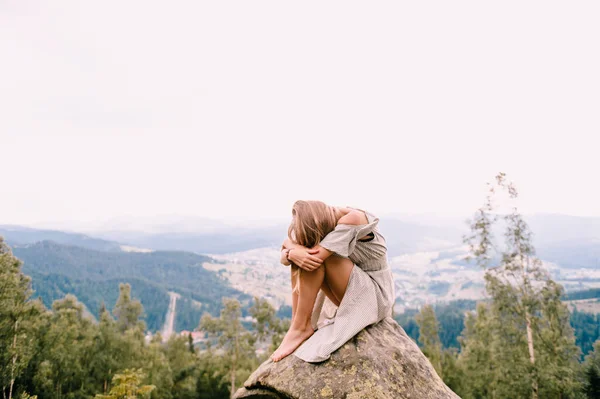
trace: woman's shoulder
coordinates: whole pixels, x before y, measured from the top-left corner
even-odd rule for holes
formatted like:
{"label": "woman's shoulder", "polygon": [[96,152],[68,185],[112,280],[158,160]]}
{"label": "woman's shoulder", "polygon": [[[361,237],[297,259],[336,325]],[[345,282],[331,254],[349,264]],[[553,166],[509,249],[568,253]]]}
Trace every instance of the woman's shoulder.
{"label": "woman's shoulder", "polygon": [[355,209],[351,209],[347,214],[343,216],[339,219],[338,223],[348,225],[363,225],[369,222],[366,212],[359,210]]}

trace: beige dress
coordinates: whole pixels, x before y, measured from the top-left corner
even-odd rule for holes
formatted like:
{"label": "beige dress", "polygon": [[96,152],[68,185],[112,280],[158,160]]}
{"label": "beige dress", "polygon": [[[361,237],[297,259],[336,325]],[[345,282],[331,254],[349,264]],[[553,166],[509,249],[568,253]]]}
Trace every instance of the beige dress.
{"label": "beige dress", "polygon": [[[307,362],[320,362],[328,359],[332,353],[366,327],[391,315],[395,299],[393,277],[387,262],[387,249],[384,238],[377,229],[379,218],[365,211],[368,221],[367,225],[356,225],[338,224],[335,229],[324,238],[319,245],[340,256],[350,259],[355,265],[352,270],[344,297],[338,308],[329,300],[321,290],[318,294],[311,319],[313,327],[318,330],[295,351],[294,355]],[[370,234],[372,238],[368,241],[358,240]]]}

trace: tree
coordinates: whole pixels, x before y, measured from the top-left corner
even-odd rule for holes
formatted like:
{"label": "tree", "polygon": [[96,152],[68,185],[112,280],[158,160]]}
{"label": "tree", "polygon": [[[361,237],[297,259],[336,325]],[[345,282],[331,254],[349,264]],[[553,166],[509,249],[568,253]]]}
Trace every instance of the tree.
{"label": "tree", "polygon": [[583,390],[588,398],[592,399],[600,399],[600,339],[594,343],[592,352],[586,356],[583,365],[583,370],[584,388]]}
{"label": "tree", "polygon": [[217,348],[223,351],[224,366],[229,370],[230,393],[233,397],[236,389],[236,380],[241,370],[246,377],[254,366],[255,355],[254,350],[254,344],[255,340],[252,334],[245,329],[241,322],[241,304],[235,299],[225,298],[223,301],[223,308],[218,319],[208,314],[204,314],[200,322],[199,329],[206,331],[208,335],[217,338]]}
{"label": "tree", "polygon": [[15,389],[15,383],[27,366],[33,354],[32,350],[34,337],[33,330],[33,324],[37,316],[46,311],[39,303],[29,301],[32,292],[30,286],[30,278],[21,272],[21,262],[15,258],[9,248],[0,236],[0,384],[4,398],[12,399]]}
{"label": "tree", "polygon": [[90,365],[90,375],[97,381],[102,381],[102,393],[107,394],[110,389],[110,382],[114,373],[123,366],[123,354],[120,350],[122,335],[117,329],[115,321],[104,305],[101,306],[98,328],[98,332],[94,339],[93,355]]}
{"label": "tree", "polygon": [[219,356],[216,355],[214,350],[209,347],[199,355],[197,385],[197,399],[221,399],[230,395],[230,388],[227,380],[229,375],[222,362]]}
{"label": "tree", "polygon": [[173,335],[164,347],[164,352],[169,364],[173,383],[171,390],[173,397],[180,399],[190,399],[195,398],[196,392],[197,374],[196,376],[198,358],[195,350],[190,351],[190,347],[188,337],[182,337]]}
{"label": "tree", "polygon": [[140,370],[132,369],[125,369],[123,372],[114,376],[112,381],[113,385],[108,395],[98,394],[94,397],[97,399],[134,399],[146,397],[153,391],[155,387],[151,385],[141,385],[142,381],[145,377],[144,373]]}
{"label": "tree", "polygon": [[585,371],[586,385],[585,383],[584,391],[588,399],[600,399],[600,374],[597,367],[592,365],[586,368]]}
{"label": "tree", "polygon": [[285,319],[283,320],[278,318],[275,310],[266,299],[255,297],[253,306],[249,310],[250,314],[254,319],[254,329],[256,332],[256,342],[260,343],[269,337],[271,338],[271,344],[269,348],[269,352],[273,352],[280,344],[285,334],[289,328],[289,320]]}
{"label": "tree", "polygon": [[145,330],[145,324],[139,320],[143,313],[143,307],[139,300],[131,300],[131,288],[130,284],[120,284],[119,286],[120,294],[114,309],[113,308],[113,313],[117,321],[117,326],[121,332],[134,328],[138,328],[141,332]]}
{"label": "tree", "polygon": [[173,372],[170,363],[165,354],[162,341],[160,334],[156,334],[153,338],[149,345],[145,347],[144,355],[142,362],[147,377],[147,382],[155,387],[151,395],[152,399],[169,399],[173,398]]}
{"label": "tree", "polygon": [[55,301],[53,305],[52,312],[45,334],[41,337],[43,349],[42,360],[39,365],[35,378],[36,393],[51,392],[53,397],[58,398],[69,395],[74,397],[89,396],[95,392],[96,386],[90,382],[90,375],[89,366],[94,355],[94,336],[98,333],[94,325],[85,315],[83,306],[73,295],[66,295],[64,299]]}
{"label": "tree", "polygon": [[418,339],[424,353],[429,360],[440,377],[443,378],[442,361],[442,348],[439,336],[438,324],[433,307],[430,305],[424,305],[421,310],[420,313],[416,315],[415,320],[419,327],[419,337]]}
{"label": "tree", "polygon": [[[500,173],[493,184],[488,184],[489,191],[483,206],[478,210],[471,224],[471,235],[465,238],[471,254],[485,271],[486,290],[490,298],[490,322],[487,327],[491,330],[490,354],[495,367],[489,379],[497,384],[491,386],[493,396],[516,395],[524,384],[528,385],[531,398],[537,399],[541,393],[546,397],[568,394],[577,389],[578,384],[569,368],[577,368],[577,351],[572,330],[569,326],[566,307],[559,299],[563,289],[551,279],[549,274],[535,254],[535,250],[532,244],[532,234],[526,222],[514,206],[507,212],[499,213],[497,204],[498,194],[507,193],[510,203],[517,199],[518,193],[514,185],[506,180],[505,174]],[[504,226],[504,249],[499,249],[494,238],[493,229],[500,221]],[[473,344],[475,340],[471,339],[463,342]]]}

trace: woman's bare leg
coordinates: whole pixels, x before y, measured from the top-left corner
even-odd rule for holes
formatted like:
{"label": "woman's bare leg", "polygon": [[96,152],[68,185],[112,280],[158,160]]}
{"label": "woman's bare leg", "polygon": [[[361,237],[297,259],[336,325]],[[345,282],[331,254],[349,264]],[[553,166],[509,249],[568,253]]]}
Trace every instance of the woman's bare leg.
{"label": "woman's bare leg", "polygon": [[296,289],[297,280],[295,277],[295,273],[299,272],[299,269],[295,266],[293,264],[290,268],[291,274],[292,299],[292,322],[294,319],[295,315],[298,304],[298,293]]}
{"label": "woman's bare leg", "polygon": [[339,256],[333,255],[326,259],[325,264],[325,281],[330,289],[333,296],[337,299],[337,303],[333,301],[338,307],[341,302],[345,294],[354,264],[351,260]]}
{"label": "woman's bare leg", "polygon": [[337,298],[333,293],[326,279],[324,279],[324,281],[321,287],[321,289],[328,298],[329,299],[337,306],[339,306],[340,302]]}
{"label": "woman's bare leg", "polygon": [[275,361],[279,361],[290,354],[307,339],[314,333],[311,323],[311,317],[317,295],[323,283],[325,272],[323,267],[320,267],[314,271],[308,272],[302,270],[300,271],[298,300],[291,324],[290,328],[286,334],[279,348],[275,351],[271,357]]}

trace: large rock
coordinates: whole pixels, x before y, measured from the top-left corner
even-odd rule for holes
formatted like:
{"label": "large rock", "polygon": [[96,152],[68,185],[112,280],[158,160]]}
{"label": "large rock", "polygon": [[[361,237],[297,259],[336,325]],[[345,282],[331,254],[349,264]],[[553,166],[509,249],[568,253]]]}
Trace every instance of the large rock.
{"label": "large rock", "polygon": [[276,364],[269,359],[259,367],[236,393],[234,398],[295,399],[335,398],[358,399],[400,399],[409,398],[420,399],[433,398],[437,399],[458,398],[441,380],[428,360],[400,326],[391,318],[387,318],[382,321],[365,329],[335,352],[328,361],[317,364],[307,363],[294,356],[289,356]]}

